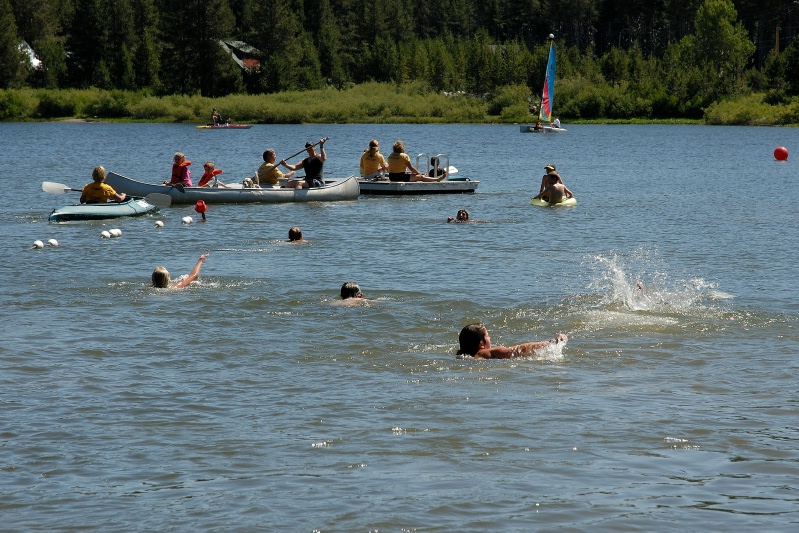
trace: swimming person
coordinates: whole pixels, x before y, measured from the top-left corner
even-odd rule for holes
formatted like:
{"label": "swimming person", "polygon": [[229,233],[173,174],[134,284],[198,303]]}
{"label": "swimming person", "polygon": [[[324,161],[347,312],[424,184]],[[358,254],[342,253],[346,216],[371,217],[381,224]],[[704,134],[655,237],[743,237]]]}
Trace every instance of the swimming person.
{"label": "swimming person", "polygon": [[527,356],[552,344],[566,343],[568,338],[564,333],[558,333],[553,340],[530,342],[508,347],[502,346],[492,346],[490,337],[486,327],[480,323],[473,323],[464,327],[459,334],[459,347],[458,355],[469,355],[476,358],[495,358],[502,359]]}
{"label": "swimming person", "polygon": [[341,299],[363,299],[364,297],[358,284],[350,281],[343,284],[340,291]]}
{"label": "swimming person", "polygon": [[170,275],[168,271],[165,267],[161,266],[156,267],[151,276],[153,285],[158,288],[163,288],[180,289],[184,288],[194,281],[199,278],[200,268],[209,254],[205,254],[201,255],[195,266],[186,278],[182,279],[174,285],[170,287]]}

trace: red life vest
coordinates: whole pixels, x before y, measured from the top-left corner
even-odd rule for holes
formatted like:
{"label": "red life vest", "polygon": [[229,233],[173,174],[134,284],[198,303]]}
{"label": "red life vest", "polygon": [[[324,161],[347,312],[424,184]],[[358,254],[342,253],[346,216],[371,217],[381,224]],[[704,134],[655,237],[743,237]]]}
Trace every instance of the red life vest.
{"label": "red life vest", "polygon": [[187,186],[191,186],[190,178],[184,180],[184,169],[193,163],[190,161],[184,161],[179,164],[173,164],[172,169],[171,184],[182,183]]}
{"label": "red life vest", "polygon": [[206,170],[198,183],[198,187],[203,187],[212,180],[214,176],[215,176],[220,174],[224,172],[220,169],[215,169],[211,171]]}

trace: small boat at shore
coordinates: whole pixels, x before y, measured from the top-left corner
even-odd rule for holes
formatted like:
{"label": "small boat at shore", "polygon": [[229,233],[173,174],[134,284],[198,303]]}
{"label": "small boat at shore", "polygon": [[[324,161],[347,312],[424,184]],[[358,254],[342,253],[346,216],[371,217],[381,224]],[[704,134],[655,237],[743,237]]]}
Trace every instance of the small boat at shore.
{"label": "small boat at shore", "polygon": [[198,129],[212,129],[216,130],[219,129],[223,130],[228,129],[248,129],[252,127],[252,124],[208,124],[204,125],[199,125],[195,127]]}
{"label": "small boat at shore", "polygon": [[144,196],[154,193],[160,193],[170,196],[173,204],[193,204],[202,199],[207,204],[234,203],[280,203],[326,201],[339,201],[356,200],[360,193],[357,176],[340,179],[326,179],[324,187],[305,189],[279,188],[242,188],[231,185],[230,188],[218,187],[176,187],[159,184],[149,184],[109,171],[105,182],[119,192],[134,196]]}
{"label": "small boat at shore", "polygon": [[157,211],[158,207],[147,202],[143,199],[130,199],[123,202],[115,202],[88,204],[81,204],[69,205],[53,210],[49,217],[49,222],[60,222],[94,220],[110,219],[115,218],[140,216]]}

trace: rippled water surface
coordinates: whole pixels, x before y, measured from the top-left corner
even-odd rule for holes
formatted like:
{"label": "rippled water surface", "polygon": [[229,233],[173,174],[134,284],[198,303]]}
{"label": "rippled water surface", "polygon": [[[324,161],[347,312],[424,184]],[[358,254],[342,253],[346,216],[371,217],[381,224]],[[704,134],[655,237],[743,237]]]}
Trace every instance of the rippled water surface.
{"label": "rippled water surface", "polygon": [[[251,130],[203,131],[186,124],[0,124],[0,143],[4,159],[0,272],[4,339],[0,346],[0,513],[3,531],[727,531],[795,531],[799,525],[799,412],[797,401],[799,209],[798,129],[568,125],[566,135],[520,134],[517,126],[381,125],[254,126]],[[174,206],[144,218],[62,224],[48,224],[48,212],[77,198],[42,193],[42,180],[83,187],[96,164],[151,183],[166,179],[174,151],[186,152],[197,180],[202,162],[213,159],[233,183],[252,174],[268,146],[286,157],[321,136],[330,136],[326,175],[339,178],[357,171],[359,155],[373,137],[387,154],[394,139],[404,139],[409,153],[447,153],[460,175],[481,180],[475,195],[401,198],[362,197],[352,202],[285,205],[211,205],[206,223],[181,224],[193,206]],[[566,347],[516,361],[478,361],[456,358],[458,330],[473,320],[485,322],[496,345],[570,335]],[[579,203],[573,208],[530,207],[546,163],[555,163]],[[187,273],[204,252],[211,252],[198,283],[183,291],[157,291],[148,285],[153,267],[163,263],[175,277]],[[369,300],[358,305],[341,305],[337,290],[347,280],[358,281]],[[284,242],[292,225],[300,225],[309,243],[294,246]],[[446,224],[461,207],[480,223]],[[787,162],[775,162],[772,153],[781,144],[794,153]],[[53,239],[61,246],[31,250],[32,241]],[[121,238],[100,239],[101,230],[122,229]]]}

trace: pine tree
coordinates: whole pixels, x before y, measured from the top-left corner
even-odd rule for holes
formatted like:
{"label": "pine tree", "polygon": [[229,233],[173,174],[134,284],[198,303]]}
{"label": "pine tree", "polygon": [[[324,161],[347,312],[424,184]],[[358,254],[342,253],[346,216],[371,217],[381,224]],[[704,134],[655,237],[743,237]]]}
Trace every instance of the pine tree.
{"label": "pine tree", "polygon": [[9,88],[21,86],[25,77],[27,56],[19,50],[21,40],[18,34],[15,18],[9,0],[0,0],[0,26],[3,30],[0,34],[0,70],[3,74],[0,78],[0,88]]}

